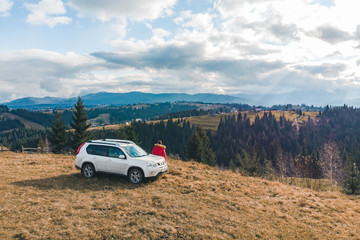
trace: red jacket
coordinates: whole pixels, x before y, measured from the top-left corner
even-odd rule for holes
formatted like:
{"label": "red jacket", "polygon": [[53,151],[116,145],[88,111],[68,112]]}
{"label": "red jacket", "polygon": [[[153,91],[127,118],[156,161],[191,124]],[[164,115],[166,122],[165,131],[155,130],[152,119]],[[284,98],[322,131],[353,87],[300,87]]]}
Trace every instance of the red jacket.
{"label": "red jacket", "polygon": [[155,144],[152,150],[152,154],[160,156],[163,156],[167,162],[166,155],[166,151],[165,153],[166,146],[159,144]]}

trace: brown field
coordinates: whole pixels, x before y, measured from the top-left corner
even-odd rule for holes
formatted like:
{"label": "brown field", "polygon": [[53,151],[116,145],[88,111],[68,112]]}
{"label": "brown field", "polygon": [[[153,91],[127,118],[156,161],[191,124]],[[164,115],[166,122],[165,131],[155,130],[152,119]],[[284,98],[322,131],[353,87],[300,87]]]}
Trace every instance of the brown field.
{"label": "brown field", "polygon": [[169,172],[158,179],[135,186],[128,183],[124,177],[109,175],[99,175],[92,179],[84,179],[74,167],[74,156],[29,154],[0,153],[0,239],[182,239],[360,239],[360,201],[358,197],[344,195],[339,192],[320,192],[261,179],[241,176],[240,174],[226,171],[196,163],[169,159]]}

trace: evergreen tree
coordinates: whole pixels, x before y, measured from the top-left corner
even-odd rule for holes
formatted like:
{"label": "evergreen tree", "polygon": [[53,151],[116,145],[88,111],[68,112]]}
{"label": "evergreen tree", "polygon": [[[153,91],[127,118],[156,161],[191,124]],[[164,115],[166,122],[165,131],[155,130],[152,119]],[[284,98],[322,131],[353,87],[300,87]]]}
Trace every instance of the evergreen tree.
{"label": "evergreen tree", "polygon": [[202,147],[204,156],[203,157],[202,162],[207,164],[211,166],[215,166],[216,163],[215,154],[211,148],[209,138],[205,131],[200,128],[198,129],[200,138],[202,143]]}
{"label": "evergreen tree", "polygon": [[61,118],[61,114],[57,114],[56,119],[53,123],[53,126],[52,126],[48,136],[48,138],[51,143],[51,147],[53,151],[53,152],[58,154],[61,153],[61,152],[67,144],[68,142],[68,140],[66,132],[66,128]]}
{"label": "evergreen tree", "polygon": [[188,155],[188,159],[192,159],[198,162],[200,162],[213,166],[217,163],[216,162],[215,155],[210,146],[210,143],[209,138],[206,133],[202,128],[195,128],[189,142]]}
{"label": "evergreen tree", "polygon": [[138,138],[138,136],[136,132],[135,131],[135,124],[133,123],[132,122],[131,126],[126,129],[126,134],[123,136],[127,136],[128,140],[133,141],[135,144],[140,145],[141,143]]}
{"label": "evergreen tree", "polygon": [[344,176],[343,186],[345,193],[350,194],[360,194],[360,174],[358,168],[356,164],[356,162],[353,157],[349,162],[345,170],[345,178]]}
{"label": "evergreen tree", "polygon": [[87,141],[91,138],[91,133],[87,129],[91,126],[85,122],[89,119],[88,118],[85,109],[84,104],[81,98],[82,97],[79,97],[77,102],[75,105],[75,111],[72,116],[72,122],[70,123],[71,127],[75,130],[72,133],[72,148],[76,151],[81,144]]}
{"label": "evergreen tree", "polygon": [[237,161],[240,162],[240,166],[241,172],[242,172],[251,176],[253,176],[257,175],[260,171],[260,167],[256,152],[254,149],[252,156],[245,151],[243,149],[242,153],[242,157],[239,153],[236,157],[237,157]]}
{"label": "evergreen tree", "polygon": [[193,133],[190,139],[189,144],[187,157],[188,159],[192,159],[196,160],[201,159],[202,154],[201,151],[202,151],[201,142],[198,132],[195,128],[193,131]]}

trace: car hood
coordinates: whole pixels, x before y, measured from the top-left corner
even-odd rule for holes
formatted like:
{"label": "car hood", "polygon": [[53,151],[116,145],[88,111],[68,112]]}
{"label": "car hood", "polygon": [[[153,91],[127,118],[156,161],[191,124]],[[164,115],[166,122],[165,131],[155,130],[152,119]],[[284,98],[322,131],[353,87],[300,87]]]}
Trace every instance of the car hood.
{"label": "car hood", "polygon": [[144,161],[148,161],[148,162],[152,161],[158,163],[156,162],[161,162],[165,160],[164,157],[151,154],[138,158]]}

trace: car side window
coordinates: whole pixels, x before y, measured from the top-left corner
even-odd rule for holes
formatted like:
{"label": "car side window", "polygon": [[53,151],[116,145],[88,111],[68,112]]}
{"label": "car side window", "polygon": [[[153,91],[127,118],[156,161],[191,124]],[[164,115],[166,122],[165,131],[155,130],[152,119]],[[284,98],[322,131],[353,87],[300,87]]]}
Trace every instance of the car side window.
{"label": "car side window", "polygon": [[104,146],[96,145],[89,145],[86,150],[88,154],[102,156],[108,156],[108,147]]}
{"label": "car side window", "polygon": [[124,156],[125,158],[125,156],[124,152],[120,149],[115,147],[109,147],[109,157],[118,158],[121,156]]}

